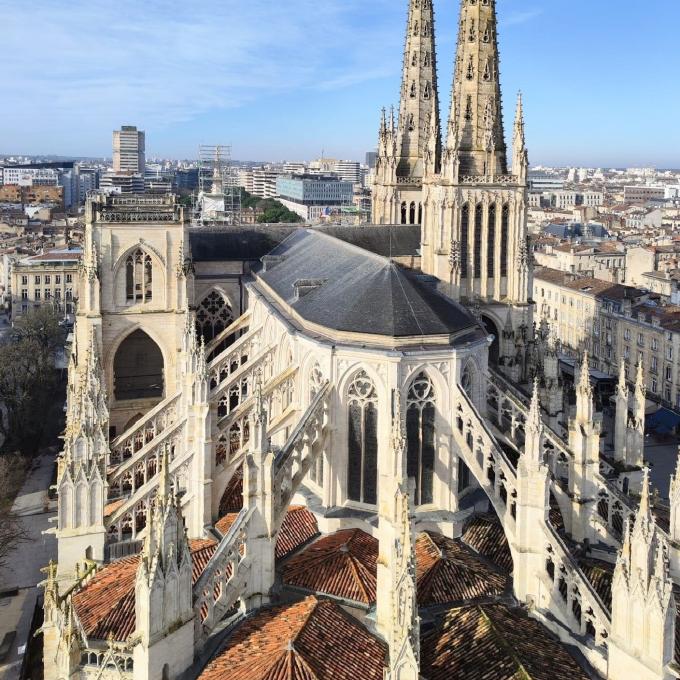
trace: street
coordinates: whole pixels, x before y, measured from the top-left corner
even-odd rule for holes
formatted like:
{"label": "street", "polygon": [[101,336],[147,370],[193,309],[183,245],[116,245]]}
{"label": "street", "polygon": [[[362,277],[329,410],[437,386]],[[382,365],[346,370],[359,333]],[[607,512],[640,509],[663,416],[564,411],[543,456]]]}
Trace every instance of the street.
{"label": "street", "polygon": [[15,630],[17,634],[12,650],[4,665],[0,665],[0,680],[14,680],[18,678],[23,656],[23,649],[27,642],[32,616],[40,590],[36,585],[44,578],[40,570],[52,559],[56,560],[57,550],[56,541],[53,535],[44,536],[42,532],[54,525],[49,521],[56,516],[56,504],[48,501],[47,495],[55,462],[55,451],[49,450],[40,457],[28,475],[13,505],[13,511],[20,515],[29,537],[28,541],[20,545],[8,559],[7,565],[0,571],[0,642],[6,633]]}

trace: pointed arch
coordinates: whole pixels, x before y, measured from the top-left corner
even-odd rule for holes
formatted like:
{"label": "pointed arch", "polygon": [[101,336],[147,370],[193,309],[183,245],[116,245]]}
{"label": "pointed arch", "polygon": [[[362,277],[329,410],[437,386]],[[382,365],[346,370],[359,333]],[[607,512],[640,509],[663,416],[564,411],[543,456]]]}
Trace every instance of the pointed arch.
{"label": "pointed arch", "polygon": [[501,238],[500,242],[501,246],[500,261],[501,272],[500,273],[501,277],[508,277],[508,250],[509,228],[509,219],[510,211],[509,206],[507,203],[502,206],[501,215]]}
{"label": "pointed arch", "polygon": [[474,271],[473,275],[475,279],[481,278],[482,266],[481,260],[482,256],[482,241],[483,219],[483,207],[481,203],[475,207],[475,213],[473,245],[473,267]]}
{"label": "pointed arch", "polygon": [[114,301],[121,306],[127,306],[153,303],[155,307],[165,305],[165,261],[159,252],[143,239],[139,241],[128,248],[119,256],[113,268],[114,292]]}
{"label": "pointed arch", "polygon": [[465,279],[468,278],[469,250],[469,234],[470,212],[470,207],[469,203],[465,203],[462,208],[461,213],[460,236],[460,264],[461,278]]}
{"label": "pointed arch", "polygon": [[497,209],[495,203],[490,203],[488,210],[487,243],[487,275],[489,279],[493,279],[496,273],[495,264],[496,242],[496,229]]}
{"label": "pointed arch", "polygon": [[213,289],[204,296],[196,310],[196,330],[198,335],[203,338],[206,344],[212,340],[230,325],[235,319],[232,307],[226,295],[215,289]]}
{"label": "pointed arch", "polygon": [[163,355],[159,347],[149,335],[141,329],[137,329],[128,335],[119,345],[114,356],[113,363],[114,393],[115,399],[119,401],[152,398],[162,398],[164,394],[164,362]]}
{"label": "pointed arch", "polygon": [[426,372],[422,371],[412,380],[407,395],[406,422],[407,444],[407,469],[408,477],[415,479],[415,505],[425,505],[433,502],[433,489],[436,452],[435,427],[436,411],[436,392],[432,381]]}
{"label": "pointed arch", "polygon": [[359,370],[349,382],[347,393],[348,423],[347,433],[348,441],[348,457],[347,496],[350,500],[373,505],[377,504],[378,420],[378,393],[374,382],[364,370]]}

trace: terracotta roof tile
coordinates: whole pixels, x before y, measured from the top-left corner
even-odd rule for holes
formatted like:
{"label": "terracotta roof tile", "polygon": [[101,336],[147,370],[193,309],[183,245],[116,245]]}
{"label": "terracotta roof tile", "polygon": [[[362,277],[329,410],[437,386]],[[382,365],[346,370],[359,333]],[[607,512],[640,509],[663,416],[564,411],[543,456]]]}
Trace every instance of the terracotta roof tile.
{"label": "terracotta roof tile", "polygon": [[[318,525],[315,516],[303,506],[290,506],[278,533],[276,545],[276,559],[283,559],[287,557],[314,538],[319,535]],[[232,512],[219,519],[215,527],[223,536],[227,534],[239,512]]]}
{"label": "terracotta roof tile", "polygon": [[509,582],[507,576],[499,573],[487,565],[468,548],[459,542],[439,534],[425,532],[418,536],[415,547],[416,561],[418,602],[420,606],[430,606],[456,602],[465,602],[477,599],[501,595],[506,589]]}
{"label": "terracotta roof tile", "polygon": [[306,508],[302,506],[290,506],[282,524],[276,543],[276,559],[282,559],[286,558],[312,539],[319,535],[318,525],[315,516]]}
{"label": "terracotta roof tile", "polygon": [[551,491],[550,498],[549,517],[549,521],[558,532],[564,532],[565,528],[564,518],[559,507],[559,505],[553,493]]}
{"label": "terracotta roof tile", "polygon": [[370,634],[363,626],[331,601],[308,597],[303,601],[262,611],[244,622],[227,641],[222,649],[198,677],[202,680],[382,680],[386,651],[384,645]]}
{"label": "terracotta roof tile", "polygon": [[220,501],[219,510],[220,517],[230,513],[239,512],[243,506],[243,472],[242,467],[235,471],[227,486],[223,495]]}
{"label": "terracotta roof tile", "polygon": [[605,606],[611,611],[612,595],[612,586],[614,565],[598,560],[580,558],[578,561],[583,572],[594,588]]}
{"label": "terracotta roof tile", "polygon": [[318,593],[322,593],[367,605],[374,604],[376,597],[378,540],[358,529],[340,530],[332,535],[323,537],[289,560],[283,570],[283,580],[285,584]]}
{"label": "terracotta roof tile", "polygon": [[509,545],[502,526],[495,515],[480,515],[473,518],[466,526],[461,540],[478,553],[507,573],[511,573],[513,569],[513,562]]}
{"label": "terracotta roof tile", "polygon": [[[109,564],[99,571],[86,586],[73,596],[73,603],[79,619],[88,638],[102,640],[112,636],[114,640],[125,641],[135,630],[135,581],[140,555],[135,555]],[[193,581],[196,582],[215,550],[216,542],[209,540],[190,541],[190,547],[193,563]]]}
{"label": "terracotta roof tile", "polygon": [[[372,607],[376,600],[378,541],[359,529],[340,531],[320,539],[290,559],[283,569],[283,581],[287,585],[315,593],[328,595]],[[416,539],[416,558],[418,599],[421,607],[495,596],[504,593],[508,584],[507,577],[486,564],[469,549],[458,541],[437,534],[423,533]]]}
{"label": "terracotta roof tile", "polygon": [[126,499],[119,499],[107,504],[104,508],[104,516],[107,517],[111,515],[120,507],[125,503]]}
{"label": "terracotta roof tile", "polygon": [[468,605],[452,609],[443,617],[435,628],[422,636],[421,645],[421,674],[429,680],[515,680],[519,678],[534,680],[553,680],[557,677],[573,680],[587,680],[589,676],[580,667],[564,646],[536,621],[528,617],[523,611],[498,604],[483,605]]}

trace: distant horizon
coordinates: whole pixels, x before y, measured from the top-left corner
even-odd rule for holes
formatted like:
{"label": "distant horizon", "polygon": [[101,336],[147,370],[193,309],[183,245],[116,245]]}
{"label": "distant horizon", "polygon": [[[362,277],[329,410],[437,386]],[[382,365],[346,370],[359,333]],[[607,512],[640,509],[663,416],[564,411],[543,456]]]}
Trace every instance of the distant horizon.
{"label": "distant horizon", "polygon": [[[593,165],[586,165],[582,163],[570,164],[559,164],[531,163],[529,169],[530,173],[542,167],[554,170],[567,170],[573,168],[593,169],[607,171],[625,171],[629,169],[653,169],[658,172],[665,172],[680,173],[680,167],[659,167],[648,165],[629,164],[620,166],[611,166],[599,164]],[[42,158],[76,162],[81,161],[112,161],[112,156],[81,156],[65,154],[17,153],[6,153],[0,152],[0,159],[11,157]],[[308,163],[321,158],[321,155],[313,158],[261,159],[232,159],[233,164],[277,164],[301,162]],[[189,162],[198,160],[197,158],[183,157],[150,157],[147,153],[147,163],[158,161]],[[365,163],[365,153],[363,158],[349,158],[325,156],[322,158],[333,158],[339,160]]]}

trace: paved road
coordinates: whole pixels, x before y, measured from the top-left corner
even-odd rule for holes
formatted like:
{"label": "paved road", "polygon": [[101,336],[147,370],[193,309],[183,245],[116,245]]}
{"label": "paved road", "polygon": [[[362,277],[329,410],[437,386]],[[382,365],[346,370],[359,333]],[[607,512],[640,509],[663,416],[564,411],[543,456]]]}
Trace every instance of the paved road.
{"label": "paved road", "polygon": [[55,462],[55,452],[43,454],[29,474],[14,503],[13,510],[20,515],[30,539],[9,556],[7,565],[0,571],[0,592],[18,591],[16,595],[5,597],[0,596],[0,642],[7,631],[16,630],[17,636],[11,653],[4,665],[0,665],[0,680],[14,680],[18,677],[22,659],[19,650],[27,641],[31,619],[40,590],[36,585],[44,578],[41,569],[52,559],[56,559],[57,550],[56,541],[53,535],[44,536],[42,532],[54,525],[50,520],[56,516],[53,505],[47,502],[47,491],[49,487]]}

